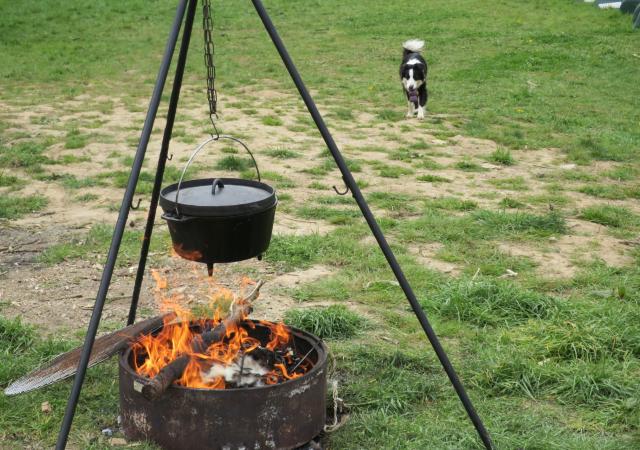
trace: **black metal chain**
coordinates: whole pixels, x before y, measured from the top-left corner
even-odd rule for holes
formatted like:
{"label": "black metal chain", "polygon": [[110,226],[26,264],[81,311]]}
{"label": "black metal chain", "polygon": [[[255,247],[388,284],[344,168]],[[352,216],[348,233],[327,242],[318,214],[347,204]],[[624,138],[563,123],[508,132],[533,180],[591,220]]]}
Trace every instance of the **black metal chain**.
{"label": "black metal chain", "polygon": [[214,62],[214,53],[215,49],[212,36],[213,28],[213,21],[211,9],[211,0],[203,0],[203,20],[204,42],[204,59],[207,72],[207,95],[209,106],[209,116],[216,136],[220,137],[215,122],[217,115],[217,92],[215,88],[215,84],[216,70]]}

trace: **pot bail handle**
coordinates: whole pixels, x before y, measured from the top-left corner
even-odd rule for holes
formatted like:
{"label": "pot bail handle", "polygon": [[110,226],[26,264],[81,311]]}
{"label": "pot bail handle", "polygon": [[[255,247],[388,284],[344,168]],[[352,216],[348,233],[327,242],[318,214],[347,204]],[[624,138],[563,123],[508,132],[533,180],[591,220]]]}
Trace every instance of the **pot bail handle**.
{"label": "pot bail handle", "polygon": [[212,184],[212,189],[211,194],[214,195],[216,194],[216,189],[217,185],[219,187],[218,191],[222,188],[224,188],[224,184],[219,178],[215,178]]}
{"label": "pot bail handle", "polygon": [[[245,143],[239,139],[229,135],[215,135],[217,136],[212,136],[197,146],[187,162],[182,172],[176,189],[175,206],[175,212],[178,217],[180,217],[179,206],[179,197],[182,183],[187,170],[195,158],[204,147],[211,142],[223,140],[230,140],[239,144],[244,148],[251,158],[256,171],[259,183],[261,180],[261,175],[255,158],[253,154]],[[218,187],[223,188],[224,186],[220,180],[217,178],[212,186],[212,194],[215,195],[215,191],[216,181],[220,182]]]}

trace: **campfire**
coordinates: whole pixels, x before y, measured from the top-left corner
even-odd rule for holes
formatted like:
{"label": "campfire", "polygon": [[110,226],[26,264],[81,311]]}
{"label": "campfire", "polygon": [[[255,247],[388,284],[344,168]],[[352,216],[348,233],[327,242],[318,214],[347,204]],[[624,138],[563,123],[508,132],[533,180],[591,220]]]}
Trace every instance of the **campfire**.
{"label": "campfire", "polygon": [[[138,336],[123,353],[120,359],[120,399],[123,431],[129,440],[145,439],[154,441],[164,448],[294,448],[309,442],[321,432],[325,422],[326,386],[326,347],[317,337],[280,323],[248,319],[263,282],[243,281],[247,295],[235,296],[227,289],[216,286],[210,317],[203,317],[182,305],[179,296],[167,295],[167,281],[154,271],[157,287],[156,291],[161,297],[163,316],[162,327],[155,331]],[[208,277],[208,284],[216,283]]]}
{"label": "campfire", "polygon": [[268,330],[268,338],[266,342],[255,337],[253,332],[256,328],[256,322],[247,320],[253,300],[257,297],[261,283],[257,283],[252,291],[247,297],[234,300],[228,315],[223,321],[219,307],[211,318],[196,318],[191,311],[172,301],[163,300],[163,308],[171,310],[164,317],[162,330],[141,336],[132,346],[134,368],[137,374],[149,378],[151,388],[144,389],[143,393],[151,398],[157,397],[162,392],[154,392],[155,387],[162,391],[167,381],[186,387],[204,389],[223,389],[271,385],[300,377],[312,367],[305,355],[299,354],[289,328],[282,323],[259,321],[260,325]]}

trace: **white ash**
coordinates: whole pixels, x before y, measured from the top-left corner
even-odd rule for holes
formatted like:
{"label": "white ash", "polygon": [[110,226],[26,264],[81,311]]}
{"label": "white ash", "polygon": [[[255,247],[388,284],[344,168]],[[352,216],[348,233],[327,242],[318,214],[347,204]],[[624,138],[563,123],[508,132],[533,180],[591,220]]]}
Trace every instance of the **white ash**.
{"label": "white ash", "polygon": [[[211,381],[222,376],[227,384],[233,384],[238,387],[245,387],[260,386],[265,385],[261,378],[270,371],[267,367],[257,360],[252,357],[250,353],[244,356],[244,363],[241,355],[228,365],[220,363],[214,363],[208,371],[201,374],[204,381]],[[240,377],[240,371],[242,365],[242,377]]]}

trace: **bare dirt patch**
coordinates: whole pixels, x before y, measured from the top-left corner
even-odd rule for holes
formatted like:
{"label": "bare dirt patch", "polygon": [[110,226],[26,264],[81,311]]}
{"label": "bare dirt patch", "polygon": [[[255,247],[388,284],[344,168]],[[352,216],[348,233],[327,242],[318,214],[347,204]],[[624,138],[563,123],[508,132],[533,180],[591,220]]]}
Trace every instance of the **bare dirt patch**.
{"label": "bare dirt patch", "polygon": [[331,275],[334,272],[329,267],[321,265],[317,265],[304,270],[281,274],[269,279],[263,290],[260,301],[256,303],[254,316],[276,321],[282,320],[284,313],[296,305],[296,301],[284,292],[285,288],[293,288],[297,286],[309,283]]}
{"label": "bare dirt patch", "polygon": [[444,246],[439,243],[426,243],[419,245],[411,245],[407,247],[410,253],[413,254],[418,262],[428,268],[436,270],[454,276],[461,274],[461,269],[455,264],[440,260],[435,256]]}
{"label": "bare dirt patch", "polygon": [[[452,196],[474,200],[481,207],[494,208],[505,195],[523,200],[527,209],[547,210],[548,204],[528,202],[527,196],[550,194],[550,180],[560,170],[579,170],[574,166],[567,166],[562,152],[557,149],[512,152],[516,163],[511,166],[496,165],[486,159],[498,146],[492,141],[462,136],[441,137],[455,130],[447,115],[428,117],[426,122],[404,121],[383,123],[369,111],[356,112],[355,119],[337,120],[328,112],[334,136],[346,157],[360,162],[360,171],[353,173],[357,181],[368,183],[364,194],[376,191],[405,194],[416,200]],[[29,182],[17,193],[46,195],[50,202],[45,210],[0,226],[0,301],[5,315],[21,317],[51,332],[71,332],[85,327],[90,315],[104,261],[72,260],[50,267],[37,263],[36,256],[47,247],[66,240],[75,233],[97,223],[114,224],[123,192],[107,178],[104,185],[74,190],[55,180],[43,181],[24,169],[15,169],[15,173]],[[256,155],[261,172],[285,179],[275,183],[282,198],[273,232],[284,235],[326,234],[337,228],[325,220],[309,220],[297,216],[297,210],[333,193],[331,186],[344,187],[339,173],[333,166],[325,171],[309,171],[329,161],[325,145],[309,120],[303,105],[293,94],[266,88],[257,97],[250,91],[236,97],[220,95],[221,111],[220,129],[245,140]],[[65,102],[32,106],[2,104],[2,117],[8,124],[9,144],[28,139],[52,140],[46,156],[56,160],[71,155],[84,160],[68,164],[45,165],[45,174],[69,175],[81,179],[109,172],[129,171],[147,105],[147,99],[94,98],[85,94]],[[516,256],[527,256],[537,263],[541,276],[568,278],[575,273],[577,262],[598,258],[615,267],[632,263],[628,247],[608,234],[605,227],[572,219],[569,234],[540,248],[507,242],[500,248]],[[216,266],[215,285],[237,291],[246,272],[267,281],[261,301],[256,305],[256,316],[277,319],[296,302],[286,294],[286,288],[331,275],[330,269],[323,266],[281,275],[267,264],[254,261]],[[181,109],[176,122],[168,167],[181,170],[196,145],[210,135],[202,90],[185,86]],[[205,305],[210,297],[211,282],[204,275],[204,269],[160,254],[154,260],[154,266],[173,279],[175,288],[188,305]],[[135,268],[117,269],[103,318],[108,326],[120,326],[127,316]],[[422,265],[455,276],[462,272],[460,267],[437,259],[441,244],[410,245],[409,250]],[[201,155],[190,170],[192,176],[239,175],[215,169],[216,163],[232,151],[217,143]],[[568,207],[580,209],[603,201],[574,191],[579,182],[566,182],[554,187],[569,199]],[[164,120],[160,111],[149,145],[144,170],[154,174]],[[140,316],[157,313],[153,279],[147,274],[141,299]],[[148,195],[142,195],[142,209],[130,211],[128,225],[141,230],[146,220]],[[495,180],[523,178],[527,190],[511,191],[496,187]],[[87,136],[84,147],[72,150],[64,145],[71,129]],[[380,164],[404,169],[408,174],[393,178],[381,177]],[[484,169],[476,172],[460,170],[455,163],[469,159]],[[392,152],[409,150],[417,156],[410,160],[392,159]],[[420,182],[415,178],[429,174],[446,178],[449,182]],[[279,158],[273,155],[274,148],[292,151],[296,156]],[[610,170],[612,163],[595,162],[594,171]],[[614,204],[638,210],[633,201],[621,200]],[[283,123],[274,125],[263,119],[273,115]],[[95,194],[92,200],[79,201],[80,194]],[[428,160],[440,165],[431,169],[422,164]],[[376,213],[383,217],[390,212],[377,208]],[[246,158],[239,147],[235,157]],[[164,185],[178,181],[166,178]],[[420,141],[424,146],[410,147]],[[0,188],[1,195],[10,188]]]}
{"label": "bare dirt patch", "polygon": [[321,220],[316,221],[310,220],[300,219],[283,213],[279,213],[277,221],[274,224],[274,234],[291,235],[325,234],[334,230],[336,227]]}
{"label": "bare dirt patch", "polygon": [[586,263],[596,260],[600,260],[613,267],[623,267],[632,264],[634,260],[629,253],[629,248],[624,242],[609,235],[604,226],[578,220],[568,220],[572,234],[557,237],[536,246],[511,242],[503,242],[499,244],[499,248],[506,253],[515,256],[522,256],[531,258],[536,264],[536,273],[545,278],[552,279],[570,279],[577,273],[580,263]]}
{"label": "bare dirt patch", "polygon": [[568,279],[573,277],[577,270],[572,257],[573,252],[564,253],[557,247],[548,247],[543,250],[522,244],[508,243],[499,243],[499,249],[509,255],[519,257],[529,257],[536,265],[536,272],[545,278],[552,279]]}

